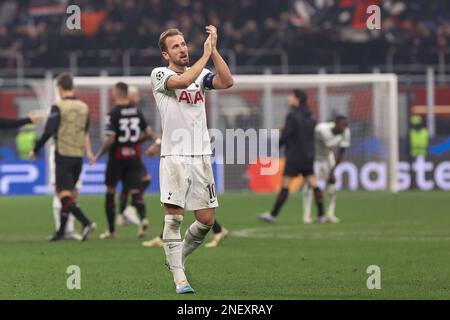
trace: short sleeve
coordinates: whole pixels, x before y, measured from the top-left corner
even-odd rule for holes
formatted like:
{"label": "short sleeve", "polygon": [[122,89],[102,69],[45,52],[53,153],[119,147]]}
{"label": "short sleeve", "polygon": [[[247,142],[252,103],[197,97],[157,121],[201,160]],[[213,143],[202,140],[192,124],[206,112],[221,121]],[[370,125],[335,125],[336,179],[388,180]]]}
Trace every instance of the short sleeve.
{"label": "short sleeve", "polygon": [[152,88],[154,92],[161,92],[161,93],[168,90],[167,87],[167,82],[170,77],[177,74],[175,72],[167,68],[156,68],[152,71],[151,76],[151,80]]}
{"label": "short sleeve", "polygon": [[351,136],[350,129],[348,128],[346,128],[343,134],[343,138],[340,144],[340,147],[343,148],[349,148],[351,143],[350,144]]}

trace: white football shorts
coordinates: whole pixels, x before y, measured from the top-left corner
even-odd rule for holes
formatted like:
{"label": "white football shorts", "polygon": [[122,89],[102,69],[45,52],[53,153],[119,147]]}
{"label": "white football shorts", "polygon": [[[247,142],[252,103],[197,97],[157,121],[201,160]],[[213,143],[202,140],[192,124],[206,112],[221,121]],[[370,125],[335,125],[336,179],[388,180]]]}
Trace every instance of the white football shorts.
{"label": "white football shorts", "polygon": [[335,165],[335,159],[334,155],[331,151],[327,159],[319,159],[314,161],[314,173],[317,179],[320,180],[327,181],[328,179],[332,169]]}
{"label": "white football shorts", "polygon": [[189,211],[218,207],[218,202],[210,155],[190,156],[184,156],[170,155],[161,157],[160,166],[160,199],[161,203],[172,204],[183,208]]}

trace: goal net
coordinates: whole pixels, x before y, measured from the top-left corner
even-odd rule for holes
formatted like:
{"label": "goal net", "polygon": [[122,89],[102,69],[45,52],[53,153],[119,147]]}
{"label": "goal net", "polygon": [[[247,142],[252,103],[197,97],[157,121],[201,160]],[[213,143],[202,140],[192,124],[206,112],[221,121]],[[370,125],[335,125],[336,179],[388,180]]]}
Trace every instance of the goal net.
{"label": "goal net", "polygon": [[[359,190],[386,190],[397,191],[398,143],[398,106],[397,77],[391,74],[301,75],[267,75],[234,75],[234,86],[228,90],[215,90],[207,93],[206,104],[209,128],[213,130],[212,139],[224,144],[223,148],[215,148],[215,162],[214,170],[218,192],[233,191],[274,192],[279,188],[283,162],[283,152],[278,160],[278,152],[268,152],[267,157],[279,162],[280,168],[271,175],[261,174],[261,168],[265,160],[258,149],[257,157],[253,156],[255,150],[266,144],[273,145],[275,139],[270,139],[271,132],[282,127],[288,111],[287,96],[292,89],[302,89],[306,91],[311,109],[318,121],[332,121],[336,115],[348,116],[351,133],[351,146],[345,155],[344,161],[336,170],[337,186],[342,189]],[[106,75],[97,77],[75,77],[76,95],[88,104],[91,110],[91,133],[94,149],[99,148],[102,142],[105,125],[105,117],[112,105],[111,90],[115,83],[121,81],[139,88],[141,96],[140,106],[149,124],[156,131],[161,131],[160,118],[150,87],[150,77],[110,77]],[[57,95],[54,80],[49,76],[44,80],[32,80],[27,88],[35,95],[40,107],[48,110]],[[97,167],[87,169],[89,174],[85,175],[85,192],[103,192],[104,164],[100,163]],[[150,191],[158,192],[158,161],[147,162],[147,166],[153,173],[153,181]],[[239,142],[239,133],[243,134],[245,138]],[[265,128],[269,134],[263,134]],[[217,133],[222,134],[219,140]],[[275,150],[269,146],[267,150]]]}

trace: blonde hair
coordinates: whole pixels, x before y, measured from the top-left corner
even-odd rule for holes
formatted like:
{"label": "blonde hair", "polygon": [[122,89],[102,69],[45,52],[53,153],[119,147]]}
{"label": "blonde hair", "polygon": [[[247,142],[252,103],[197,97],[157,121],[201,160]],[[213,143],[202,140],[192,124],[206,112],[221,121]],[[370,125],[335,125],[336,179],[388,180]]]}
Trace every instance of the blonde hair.
{"label": "blonde hair", "polygon": [[139,95],[140,91],[139,91],[138,87],[134,86],[129,86],[128,89],[128,95],[130,96],[135,95]]}

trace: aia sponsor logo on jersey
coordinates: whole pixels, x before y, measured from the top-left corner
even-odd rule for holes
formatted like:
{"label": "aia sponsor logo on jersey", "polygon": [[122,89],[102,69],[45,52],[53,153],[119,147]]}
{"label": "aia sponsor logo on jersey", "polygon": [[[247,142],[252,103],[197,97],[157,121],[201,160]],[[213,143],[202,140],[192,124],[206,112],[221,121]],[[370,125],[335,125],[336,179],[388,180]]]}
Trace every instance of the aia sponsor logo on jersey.
{"label": "aia sponsor logo on jersey", "polygon": [[204,100],[203,96],[200,91],[192,92],[186,91],[182,91],[180,95],[179,96],[178,101],[179,103],[184,102],[190,104],[196,105],[201,102],[205,101]]}

